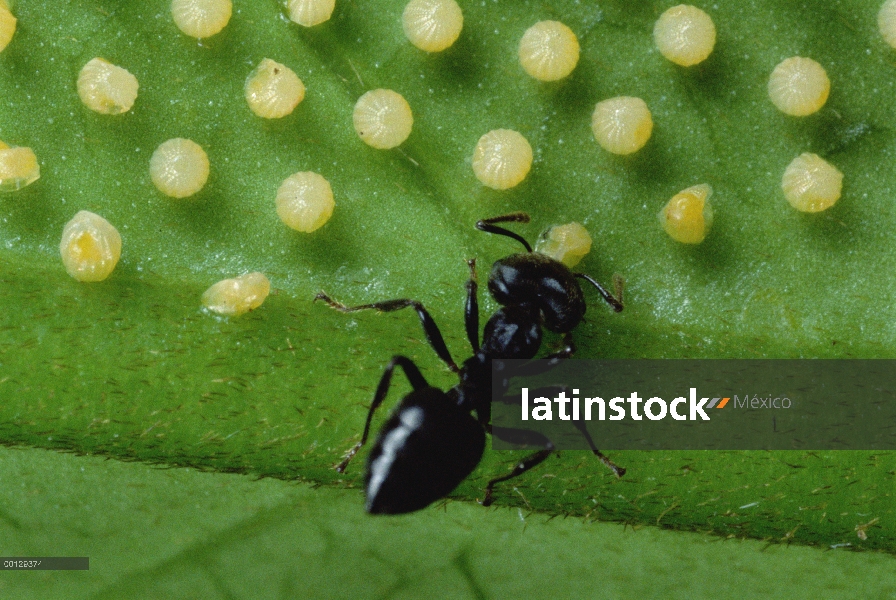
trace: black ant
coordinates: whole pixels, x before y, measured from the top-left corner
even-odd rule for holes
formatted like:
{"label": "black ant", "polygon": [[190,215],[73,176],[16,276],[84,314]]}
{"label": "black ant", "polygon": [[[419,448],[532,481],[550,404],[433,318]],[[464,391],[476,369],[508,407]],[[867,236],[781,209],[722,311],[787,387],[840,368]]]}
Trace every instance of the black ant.
{"label": "black ant", "polygon": [[[542,449],[522,460],[508,475],[489,480],[481,505],[491,505],[494,485],[520,475],[544,461],[555,449],[549,438],[535,432],[491,426],[492,359],[533,359],[541,346],[542,327],[564,335],[564,348],[546,358],[556,360],[570,357],[574,351],[570,333],[582,319],[587,308],[577,278],[590,282],[617,313],[623,309],[622,303],[588,275],[573,272],[562,263],[534,251],[521,236],[494,224],[508,222],[529,223],[529,215],[520,212],[478,221],[476,229],[509,237],[521,242],[527,251],[495,261],[489,276],[488,289],[501,306],[485,324],[481,346],[478,335],[478,286],[475,271],[475,259],[469,260],[470,278],[466,284],[465,329],[474,354],[459,367],[451,356],[436,323],[421,303],[406,298],[348,307],[319,292],[315,298],[344,313],[373,309],[387,313],[413,306],[419,317],[428,343],[450,370],[458,374],[459,383],[446,392],[430,386],[412,360],[396,355],[386,366],[368,412],[362,438],[335,469],[341,473],[368,438],[373,416],[386,397],[395,367],[401,367],[414,390],[405,396],[383,426],[368,458],[365,480],[367,512],[378,514],[400,514],[419,510],[452,492],[477,466],[483,454],[487,432],[509,441],[540,445]],[[595,446],[583,425],[578,425],[595,455],[619,477],[626,472],[603,455]]]}

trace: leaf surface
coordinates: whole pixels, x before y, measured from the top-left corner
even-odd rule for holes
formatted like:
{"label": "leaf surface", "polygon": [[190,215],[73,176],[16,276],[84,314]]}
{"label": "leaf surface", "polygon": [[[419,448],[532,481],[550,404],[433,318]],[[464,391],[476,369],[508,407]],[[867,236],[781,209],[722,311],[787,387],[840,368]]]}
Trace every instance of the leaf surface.
{"label": "leaf surface", "polygon": [[[587,321],[575,332],[580,357],[894,357],[893,237],[895,60],[876,30],[877,3],[861,0],[801,3],[759,0],[706,6],[719,30],[717,50],[704,65],[685,70],[665,61],[652,46],[651,27],[666,4],[654,2],[472,4],[465,7],[465,30],[455,47],[441,55],[425,55],[406,42],[399,23],[403,2],[341,2],[329,23],[308,30],[286,21],[277,2],[237,2],[232,22],[222,33],[199,43],[176,30],[165,2],[17,2],[19,29],[0,59],[0,140],[34,148],[43,169],[40,181],[0,200],[0,441],[222,472],[242,472],[340,487],[359,484],[360,462],[344,478],[330,468],[357,438],[383,365],[394,353],[413,357],[433,385],[450,387],[453,378],[426,346],[413,314],[343,316],[310,301],[321,288],[349,305],[405,296],[420,300],[432,311],[456,360],[468,356],[461,316],[467,258],[478,257],[481,279],[492,261],[519,249],[509,240],[477,233],[471,225],[479,218],[525,209],[534,221],[518,230],[531,241],[547,225],[579,220],[590,230],[595,247],[579,268],[604,282],[619,272],[626,280],[626,311],[615,316],[592,295]],[[892,453],[629,453],[613,455],[630,473],[616,482],[590,457],[568,452],[499,494],[499,502],[539,511],[801,543],[895,550]],[[66,276],[57,251],[62,226],[79,210],[96,211],[118,227],[124,241],[123,259],[109,281],[83,285]],[[515,47],[526,28],[541,19],[561,19],[578,34],[583,55],[571,78],[551,85],[533,81],[518,66]],[[780,59],[807,54],[825,66],[834,87],[821,113],[799,120],[779,114],[766,96],[767,76]],[[657,124],[649,145],[632,157],[609,156],[593,140],[589,118],[596,102],[620,94],[645,99]],[[474,177],[469,162],[478,137],[495,128],[517,129],[533,145],[536,163],[524,184],[503,193],[484,188]],[[364,146],[351,127],[352,106],[361,93],[381,86],[401,92],[415,111],[414,132],[399,149],[383,152]],[[171,137],[188,137],[205,147],[213,168],[208,186],[194,198],[176,201],[159,195],[148,178],[149,155]],[[283,178],[309,169],[330,179],[338,204],[332,221],[310,236],[291,231],[276,218],[273,195]],[[818,152],[845,173],[844,196],[833,209],[816,215],[797,214],[779,190],[784,167],[802,152]],[[127,68],[140,80],[140,94],[132,112],[114,117],[94,114],[80,104],[74,85],[80,67],[96,55]],[[265,57],[287,64],[304,80],[308,95],[291,116],[271,122],[253,116],[243,98],[244,78]],[[715,227],[704,244],[688,248],[670,241],[657,222],[656,212],[678,191],[701,182],[714,186]],[[276,290],[262,308],[239,319],[218,319],[200,311],[200,295],[213,282],[256,269],[267,274]],[[517,458],[495,452],[453,496],[471,501],[485,483]],[[496,306],[483,296],[484,315]],[[409,389],[398,381],[393,398]]]}

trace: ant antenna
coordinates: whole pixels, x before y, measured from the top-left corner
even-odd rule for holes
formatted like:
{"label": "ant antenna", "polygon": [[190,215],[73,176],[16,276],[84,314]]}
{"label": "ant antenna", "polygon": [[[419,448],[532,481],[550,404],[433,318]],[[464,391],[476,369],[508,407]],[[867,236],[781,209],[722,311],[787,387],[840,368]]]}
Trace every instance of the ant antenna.
{"label": "ant antenna", "polygon": [[615,274],[613,279],[615,291],[618,297],[618,299],[611,294],[598,282],[586,274],[580,273],[574,273],[574,276],[585,280],[592,284],[607,303],[613,308],[615,312],[619,312],[623,311],[622,296],[624,281],[621,276]]}
{"label": "ant antenna", "polygon": [[495,223],[513,222],[524,223],[528,223],[530,220],[529,214],[522,212],[516,212],[496,217],[480,220],[475,225],[476,229],[481,231],[505,236],[516,240],[523,244],[527,252],[532,253],[532,248],[524,238],[517,234],[501,227],[494,226]]}

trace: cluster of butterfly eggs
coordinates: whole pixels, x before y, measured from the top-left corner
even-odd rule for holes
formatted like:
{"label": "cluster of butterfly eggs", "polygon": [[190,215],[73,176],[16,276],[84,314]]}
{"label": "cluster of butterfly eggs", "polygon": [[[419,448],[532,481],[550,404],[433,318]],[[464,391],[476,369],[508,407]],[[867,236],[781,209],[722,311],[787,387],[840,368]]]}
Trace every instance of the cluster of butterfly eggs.
{"label": "cluster of butterfly eggs", "polygon": [[[214,36],[226,27],[232,15],[232,0],[172,0],[171,7],[172,18],[179,29],[186,35],[200,39]],[[306,27],[314,26],[329,20],[335,6],[335,0],[287,0],[286,5],[290,20]]]}
{"label": "cluster of butterfly eggs", "polygon": [[[791,116],[802,117],[814,114],[824,106],[830,91],[830,82],[823,67],[811,58],[791,57],[777,65],[768,80],[768,97],[781,112]],[[703,61],[709,56],[715,43],[716,33],[711,18],[702,11],[692,6],[680,5],[667,10],[655,24],[654,33],[655,42],[662,55],[676,64],[687,67]],[[840,197],[843,177],[841,172],[817,155],[805,153],[793,160],[784,172],[781,185],[785,197],[792,206],[801,212],[818,212],[831,207]],[[696,245],[704,240],[712,224],[713,214],[709,199],[713,191],[708,184],[700,184],[686,189],[673,196],[658,215],[664,229],[674,241]],[[896,0],[890,0],[894,26],[894,40],[896,40]]]}
{"label": "cluster of butterfly eggs", "polygon": [[[711,55],[716,42],[716,28],[710,16],[695,6],[679,5],[666,10],[654,25],[654,41],[661,54],[676,65],[688,67],[701,63]],[[570,75],[578,64],[580,48],[576,35],[569,27],[559,21],[541,21],[524,32],[518,48],[519,65],[533,78],[544,82],[558,81]],[[475,176],[487,187],[504,191],[520,184],[532,169],[533,149],[522,133],[507,129],[497,129],[482,135],[474,149],[472,165]],[[619,155],[633,154],[645,146],[653,133],[653,118],[647,105],[641,98],[622,96],[599,101],[592,114],[592,132],[597,142],[607,151]],[[783,113],[794,116],[805,116],[818,111],[827,100],[831,85],[822,66],[809,58],[793,57],[777,65],[769,80],[768,91],[771,100]],[[353,122],[360,137],[374,148],[392,148],[402,143],[410,133],[413,121],[411,109],[399,94],[387,90],[376,90],[365,95],[356,105]],[[793,161],[781,179],[784,195],[793,207],[805,212],[816,212],[832,206],[840,196],[842,176],[838,170],[815,155],[804,154]],[[416,47],[429,52],[437,52],[450,47],[460,34],[464,17],[454,0],[412,0],[404,10],[403,25],[406,36]],[[682,243],[696,244],[704,240],[712,224],[711,187],[706,183],[687,188],[672,197],[659,214],[662,226],[672,239]],[[896,25],[896,0],[891,0],[893,21]]]}
{"label": "cluster of butterfly eggs", "polygon": [[[40,176],[40,169],[36,156],[30,147],[11,147],[0,140],[0,192],[10,192],[18,190],[36,181]],[[10,44],[16,30],[17,20],[10,10],[6,0],[0,0],[0,53]]]}
{"label": "cluster of butterfly eggs", "polygon": [[[120,235],[103,217],[82,210],[67,226],[61,247],[67,271],[81,281],[98,281],[110,275],[120,255]],[[541,21],[526,30],[517,49],[520,65],[531,77],[548,83],[570,76],[579,61],[580,48],[575,32],[559,21]],[[675,64],[688,68],[709,58],[717,38],[712,18],[696,7],[681,4],[665,11],[654,25],[654,42],[662,55]],[[532,167],[533,151],[525,137],[512,129],[497,129],[482,135],[473,152],[472,171],[484,185],[501,191],[522,183]],[[622,96],[599,101],[592,115],[592,131],[597,142],[610,153],[625,155],[637,152],[649,141],[653,130],[652,113],[641,98]],[[792,57],[777,65],[769,79],[768,94],[777,108],[790,116],[805,116],[817,112],[827,100],[831,85],[822,66],[808,58]],[[375,149],[395,148],[410,136],[414,118],[408,102],[396,91],[379,89],[365,93],[357,102],[353,112],[353,126],[361,139]],[[150,160],[150,176],[157,189],[173,198],[184,198],[200,192],[209,177],[210,163],[202,147],[190,140],[176,138],[160,144]],[[312,232],[327,222],[335,205],[329,182],[319,174],[304,171],[285,179],[276,194],[276,212],[284,223],[297,231]],[[843,174],[814,153],[798,156],[786,169],[781,183],[786,199],[798,210],[815,213],[830,207],[840,198]],[[462,32],[463,14],[455,0],[411,0],[401,15],[405,35],[412,44],[425,52],[440,52],[452,46]],[[113,115],[127,112],[134,105],[139,89],[138,79],[125,69],[98,57],[88,62],[78,75],[77,90],[83,104],[95,112]],[[298,76],[286,66],[266,58],[250,73],[245,86],[245,99],[253,113],[262,118],[280,118],[290,114],[304,98],[305,88]],[[698,243],[704,240],[712,223],[711,186],[702,183],[676,193],[659,214],[662,226],[674,240],[684,243]],[[211,37],[226,28],[232,14],[232,0],[171,0],[171,16],[182,33],[197,38]],[[0,191],[18,190],[39,178],[39,166],[31,148],[10,148],[0,141]],[[287,0],[289,18],[308,28],[330,19],[335,0]],[[210,289],[206,296],[258,294],[262,302],[268,290],[253,273],[249,280],[225,280]],[[885,40],[896,48],[896,0],[887,0],[878,14],[879,29]],[[0,0],[0,52],[11,41],[17,23],[4,0]],[[239,307],[256,307],[254,300],[232,304]],[[211,308],[225,305],[218,300],[203,302]],[[216,311],[228,314],[246,312],[240,308]]]}
{"label": "cluster of butterfly eggs", "polygon": [[[80,210],[64,227],[59,251],[65,269],[74,279],[84,282],[102,281],[111,275],[121,256],[122,240],[116,228],[99,214]],[[175,138],[163,142],[152,155],[149,167],[150,179],[160,192],[173,198],[186,198],[199,192],[208,180],[211,165],[201,145],[187,139]],[[126,113],[133,107],[139,93],[139,81],[129,70],[98,57],[87,62],[79,73],[76,86],[79,97],[86,107],[100,114],[115,115]],[[276,195],[276,212],[286,224],[299,231],[311,232],[323,225],[332,214],[334,205],[332,190],[326,179],[315,173],[305,172],[292,175],[283,182]],[[251,111],[261,118],[280,118],[290,114],[304,98],[305,88],[298,76],[287,66],[266,58],[248,76],[245,86],[245,99]],[[260,306],[270,292],[270,283],[264,275],[256,272],[216,283],[203,294],[202,302],[210,311],[229,316],[239,315]],[[184,34],[198,38],[210,37],[224,30],[232,14],[231,0],[171,0],[171,13],[174,23]],[[37,180],[41,174],[34,151],[26,147],[11,148],[0,141],[0,191],[15,191]],[[329,19],[334,7],[334,0],[289,0],[287,7],[291,20],[305,26],[317,25]],[[0,52],[11,42],[17,22],[4,0],[0,0]],[[394,145],[400,143],[411,131],[407,131]]]}

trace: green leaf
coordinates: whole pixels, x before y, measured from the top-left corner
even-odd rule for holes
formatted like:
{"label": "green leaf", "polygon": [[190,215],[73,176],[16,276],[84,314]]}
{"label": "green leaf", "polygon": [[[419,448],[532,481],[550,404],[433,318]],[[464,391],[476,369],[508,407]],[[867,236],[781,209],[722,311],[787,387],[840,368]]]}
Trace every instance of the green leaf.
{"label": "green leaf", "polygon": [[892,579],[892,556],[823,551],[797,546],[770,547],[755,540],[720,540],[712,536],[545,517],[511,509],[487,510],[469,503],[450,502],[439,510],[425,511],[398,519],[369,517],[358,510],[358,493],[267,479],[258,481],[235,475],[199,473],[188,469],[155,469],[142,465],[63,455],[40,450],[0,449],[0,479],[13,484],[0,488],[0,525],[5,555],[24,556],[89,556],[89,571],[3,571],[0,575],[0,595],[18,598],[195,598],[331,598],[444,597],[471,598],[644,597],[683,598],[733,596],[748,598],[888,597],[896,592]]}
{"label": "green leaf", "polygon": [[[455,48],[430,56],[406,43],[399,23],[403,2],[340,3],[329,23],[308,30],[285,21],[278,2],[238,2],[230,26],[201,44],[178,33],[163,2],[34,0],[14,6],[20,29],[0,58],[0,140],[34,148],[43,168],[40,181],[0,200],[0,441],[226,472],[250,473],[340,487],[357,485],[360,464],[344,478],[330,468],[358,438],[374,387],[389,355],[410,355],[433,385],[449,387],[453,379],[425,344],[413,314],[343,316],[310,301],[321,288],[348,304],[409,296],[427,304],[458,360],[468,355],[461,317],[467,258],[478,257],[482,278],[489,263],[518,249],[510,241],[474,231],[475,220],[515,210],[529,211],[534,223],[518,229],[530,240],[546,225],[580,220],[596,242],[580,268],[603,282],[620,272],[627,280],[625,313],[614,315],[592,295],[588,321],[575,332],[580,357],[893,357],[896,353],[894,313],[893,189],[894,54],[875,30],[876,3],[865,0],[800,3],[768,0],[705,5],[720,31],[716,51],[704,65],[684,70],[665,61],[652,46],[652,25],[667,3],[610,1],[598,7],[571,2],[465,5],[465,29]],[[628,453],[613,456],[630,474],[616,482],[590,457],[568,452],[499,494],[499,502],[544,512],[821,545],[843,544],[895,552],[892,453]],[[63,225],[80,209],[99,213],[118,227],[124,241],[123,259],[110,279],[97,285],[74,282],[63,270],[57,250]],[[580,36],[582,60],[568,81],[541,84],[525,76],[515,59],[518,39],[531,23],[560,18]],[[766,97],[766,77],[781,59],[808,54],[827,68],[834,89],[825,109],[799,120],[779,114]],[[657,123],[650,144],[633,157],[611,157],[593,141],[589,117],[596,101],[621,94],[643,97]],[[469,158],[480,135],[499,127],[523,132],[535,150],[535,166],[524,184],[503,193],[485,189],[473,176]],[[156,146],[170,137],[189,137],[206,148],[212,164],[212,179],[197,197],[177,201],[161,196],[150,183],[147,160]],[[414,132],[399,149],[383,152],[365,146],[352,130],[351,111],[357,96],[378,86],[396,89],[415,111]],[[782,197],[779,177],[792,158],[807,151],[819,153],[845,172],[844,198],[825,214],[796,214]],[[338,204],[332,221],[310,236],[291,231],[276,218],[273,195],[283,178],[308,169],[329,178]],[[244,78],[265,56],[284,63],[304,79],[308,96],[291,116],[270,123],[253,116],[242,97]],[[73,86],[80,67],[97,55],[126,68],[140,79],[140,96],[131,112],[110,118],[82,107]],[[667,239],[655,215],[674,192],[704,181],[714,186],[715,225],[704,245],[685,248]],[[276,291],[255,313],[228,321],[201,312],[199,295],[216,280],[255,270],[266,272]],[[474,500],[487,480],[514,462],[515,455],[491,454],[454,497]],[[408,390],[400,381],[391,397]]]}

